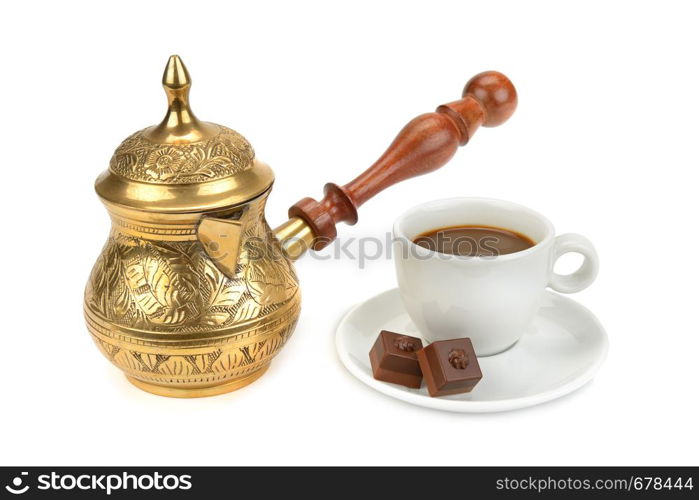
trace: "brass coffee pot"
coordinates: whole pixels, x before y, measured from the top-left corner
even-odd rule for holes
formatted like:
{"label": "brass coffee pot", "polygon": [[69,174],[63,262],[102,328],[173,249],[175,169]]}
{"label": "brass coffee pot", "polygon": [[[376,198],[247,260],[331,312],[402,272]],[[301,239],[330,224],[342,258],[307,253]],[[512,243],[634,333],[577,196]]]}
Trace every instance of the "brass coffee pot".
{"label": "brass coffee pot", "polygon": [[96,179],[95,189],[110,214],[112,226],[108,239],[92,271],[85,291],[84,314],[91,336],[103,354],[139,388],[162,396],[197,397],[224,393],[245,386],[261,376],[292,334],[300,312],[300,291],[292,261],[309,249],[319,250],[336,237],[336,222],[355,224],[358,207],[387,186],[443,166],[480,126],[496,126],[507,120],[515,110],[517,99],[513,85],[503,74],[485,71],[467,83],[461,100],[437,107],[436,112],[420,115],[405,126],[388,149],[368,170],[346,185],[326,184],[324,198],[319,202],[307,197],[289,208],[289,220],[273,231],[266,222],[264,210],[274,179],[273,171],[257,158],[251,145],[242,135],[227,127],[198,120],[189,106],[190,75],[178,56],[170,57],[162,79],[169,106],[163,122],[130,135],[114,152],[108,169]]}

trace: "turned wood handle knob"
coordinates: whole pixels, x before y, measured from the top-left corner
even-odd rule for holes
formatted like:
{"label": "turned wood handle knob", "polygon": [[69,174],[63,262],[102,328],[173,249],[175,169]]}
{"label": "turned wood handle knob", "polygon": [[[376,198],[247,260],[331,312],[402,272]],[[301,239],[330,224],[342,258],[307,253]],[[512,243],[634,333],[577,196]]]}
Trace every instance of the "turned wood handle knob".
{"label": "turned wood handle knob", "polygon": [[310,198],[303,198],[289,209],[289,216],[302,218],[311,228],[315,236],[313,248],[317,250],[323,248],[337,236],[335,225],[339,222],[356,223],[358,207],[384,189],[403,180],[430,172],[444,165],[455,153],[459,146],[466,144],[480,126],[493,127],[504,123],[513,113],[517,104],[516,90],[510,80],[500,72],[488,71],[474,76],[466,85],[462,94],[462,99],[439,106],[435,112],[423,114],[415,118],[405,126],[380,158],[364,172],[343,187],[329,182],[324,189],[324,197],[320,202]]}

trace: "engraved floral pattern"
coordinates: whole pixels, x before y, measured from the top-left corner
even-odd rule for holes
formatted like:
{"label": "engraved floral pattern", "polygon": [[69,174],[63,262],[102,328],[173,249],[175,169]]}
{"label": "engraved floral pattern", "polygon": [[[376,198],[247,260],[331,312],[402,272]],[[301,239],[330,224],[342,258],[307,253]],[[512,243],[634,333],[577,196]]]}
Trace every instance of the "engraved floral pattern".
{"label": "engraved floral pattern", "polygon": [[254,157],[254,150],[247,140],[235,131],[219,125],[219,133],[211,139],[195,143],[164,145],[154,144],[144,137],[145,129],[130,136],[117,148],[110,162],[110,170],[114,173],[135,181],[165,184],[183,184],[204,182],[234,175],[251,168]]}
{"label": "engraved floral pattern", "polygon": [[[168,386],[208,386],[249,375],[267,364],[287,342],[293,332],[300,310],[300,297],[297,278],[291,263],[283,258],[253,258],[254,255],[281,255],[279,245],[264,218],[264,199],[249,203],[245,209],[246,227],[242,234],[241,249],[235,276],[225,276],[207,256],[198,240],[170,241],[132,236],[120,230],[121,226],[116,224],[94,268],[85,292],[85,317],[92,338],[106,357],[127,374],[140,380]],[[222,334],[237,326],[242,327],[230,333]]]}
{"label": "engraved floral pattern", "polygon": [[162,147],[149,154],[145,162],[145,173],[154,179],[162,181],[166,181],[175,176],[181,167],[184,156],[183,152],[173,147]]}
{"label": "engraved floral pattern", "polygon": [[86,306],[100,318],[117,324],[154,332],[180,333],[206,331],[222,328],[270,314],[296,297],[298,281],[292,266],[286,259],[251,259],[250,256],[262,251],[266,255],[279,254],[272,246],[279,244],[264,220],[263,204],[259,201],[248,207],[250,220],[242,236],[241,250],[236,275],[230,278],[223,274],[208,257],[197,240],[173,242],[144,239],[114,230],[94,268],[86,292]]}

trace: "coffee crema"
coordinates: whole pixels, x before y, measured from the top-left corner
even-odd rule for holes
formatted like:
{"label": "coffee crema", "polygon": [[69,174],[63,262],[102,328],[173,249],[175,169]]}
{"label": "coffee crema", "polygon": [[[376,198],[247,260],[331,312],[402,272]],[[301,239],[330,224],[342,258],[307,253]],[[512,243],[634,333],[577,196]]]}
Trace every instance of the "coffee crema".
{"label": "coffee crema", "polygon": [[532,239],[525,235],[512,230],[497,227],[477,225],[463,225],[438,228],[421,233],[413,239],[414,243],[427,249],[441,253],[461,256],[484,257],[493,257],[518,252],[530,248],[536,244]]}

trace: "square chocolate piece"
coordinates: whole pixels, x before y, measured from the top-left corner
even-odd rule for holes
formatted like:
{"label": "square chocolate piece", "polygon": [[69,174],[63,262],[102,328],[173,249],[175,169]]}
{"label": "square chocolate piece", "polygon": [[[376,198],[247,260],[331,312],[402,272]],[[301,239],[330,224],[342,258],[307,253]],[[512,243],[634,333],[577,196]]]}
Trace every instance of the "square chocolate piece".
{"label": "square chocolate piece", "polygon": [[470,338],[461,338],[434,342],[417,353],[418,361],[427,385],[428,391],[431,397],[470,392],[483,376]]}
{"label": "square chocolate piece", "polygon": [[422,374],[415,354],[422,348],[422,341],[418,338],[384,330],[379,335],[369,354],[374,379],[397,384],[412,388],[420,388],[422,380]]}

